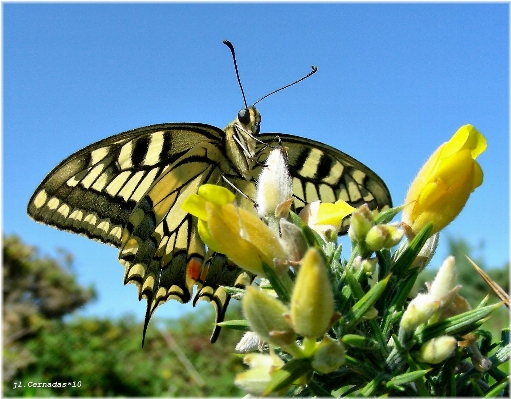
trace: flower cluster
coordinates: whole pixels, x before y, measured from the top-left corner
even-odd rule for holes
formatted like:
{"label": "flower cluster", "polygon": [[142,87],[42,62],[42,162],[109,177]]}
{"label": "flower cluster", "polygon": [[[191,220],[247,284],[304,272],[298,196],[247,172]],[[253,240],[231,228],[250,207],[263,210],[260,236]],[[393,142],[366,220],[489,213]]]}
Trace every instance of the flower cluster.
{"label": "flower cluster", "polygon": [[[244,321],[225,321],[221,326],[235,328],[245,323],[247,331],[236,349],[246,354],[243,359],[249,370],[237,375],[234,383],[253,396],[278,395],[325,396],[354,393],[364,396],[410,396],[474,394],[468,379],[463,373],[462,359],[471,357],[474,369],[483,372],[490,370],[497,376],[496,366],[478,347],[476,330],[500,304],[480,306],[472,311],[459,292],[461,286],[456,284],[455,258],[448,256],[427,290],[409,301],[413,287],[421,268],[417,267],[419,258],[430,258],[438,239],[438,233],[462,210],[472,191],[482,184],[482,171],[475,159],[486,147],[485,138],[473,127],[467,124],[439,148],[426,163],[411,186],[403,205],[380,213],[364,205],[356,209],[341,200],[331,204],[317,202],[309,204],[297,215],[293,212],[292,185],[282,148],[273,150],[258,181],[257,212],[237,207],[234,194],[223,187],[204,185],[184,202],[183,209],[197,217],[200,237],[210,249],[223,253],[239,266],[257,275],[256,285],[247,287],[242,298]],[[351,216],[349,232],[353,252],[347,262],[340,259],[342,247],[335,240],[346,216]],[[501,391],[506,386],[499,382],[476,394]],[[401,224],[390,222],[402,209],[403,216]],[[444,382],[448,373],[452,373],[452,382],[447,391]]]}

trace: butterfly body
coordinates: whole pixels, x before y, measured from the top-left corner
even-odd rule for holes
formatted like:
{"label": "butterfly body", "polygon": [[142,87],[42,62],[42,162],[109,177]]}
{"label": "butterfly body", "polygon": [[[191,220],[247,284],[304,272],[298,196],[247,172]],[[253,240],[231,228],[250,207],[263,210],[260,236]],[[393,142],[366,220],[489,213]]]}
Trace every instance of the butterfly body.
{"label": "butterfly body", "polygon": [[[318,142],[285,134],[259,134],[260,114],[254,107],[247,107],[223,130],[209,125],[197,123],[173,123],[148,126],[115,135],[88,146],[68,157],[50,172],[35,191],[28,205],[28,213],[34,220],[102,242],[119,248],[119,259],[125,268],[124,282],[137,284],[140,299],[147,298],[146,326],[156,307],[170,299],[187,302],[191,299],[194,285],[198,288],[194,301],[204,299],[213,303],[217,312],[217,322],[223,319],[230,298],[221,286],[243,286],[250,283],[253,277],[239,269],[220,254],[209,254],[198,234],[196,219],[181,209],[181,202],[205,183],[219,184],[232,190],[234,185],[239,206],[254,209],[255,183],[272,145],[279,143],[287,149],[290,173],[292,177],[296,208],[318,199],[331,203],[340,198],[355,206],[367,203],[373,209],[391,206],[390,195],[383,181],[367,167],[344,153]],[[212,336],[213,342],[219,334],[217,327]]]}

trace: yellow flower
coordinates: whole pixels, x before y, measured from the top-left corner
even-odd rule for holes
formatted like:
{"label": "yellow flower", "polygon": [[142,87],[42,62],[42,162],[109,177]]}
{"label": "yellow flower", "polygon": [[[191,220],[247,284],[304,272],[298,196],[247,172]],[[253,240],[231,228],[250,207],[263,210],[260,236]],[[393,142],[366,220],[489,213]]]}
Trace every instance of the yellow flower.
{"label": "yellow flower", "polygon": [[224,254],[237,265],[255,274],[265,276],[262,267],[263,262],[272,268],[275,264],[277,274],[283,273],[285,269],[286,254],[279,241],[278,237],[255,214],[234,205],[235,195],[227,189],[214,185],[206,184],[199,188],[198,193],[189,196],[182,205],[182,209],[198,218],[198,231],[202,241],[212,250]]}
{"label": "yellow flower", "polygon": [[[284,362],[276,355],[272,352],[269,354],[252,353],[244,356],[244,363],[248,365],[250,369],[237,375],[234,381],[234,384],[251,395],[258,396],[262,396],[275,371],[276,371],[284,366]],[[286,389],[282,393],[288,390]]]}
{"label": "yellow flower", "polygon": [[316,224],[325,224],[334,226],[338,230],[340,227],[343,219],[355,211],[355,208],[350,205],[343,200],[339,200],[334,203],[320,203],[318,211],[316,217]]}
{"label": "yellow flower", "polygon": [[478,155],[486,150],[486,138],[471,125],[464,125],[456,132],[449,141],[441,145],[428,160],[419,172],[409,189],[404,203],[409,205],[403,209],[403,222],[409,225],[416,234],[431,220],[433,223],[433,229],[431,234],[438,232],[450,223],[460,212],[471,194],[483,181],[483,173],[481,167],[475,160]]}
{"label": "yellow flower", "polygon": [[335,240],[338,232],[341,227],[343,219],[355,211],[355,208],[354,208],[344,201],[340,200],[334,203],[323,203],[319,201],[315,201],[305,206],[302,210],[299,215],[306,224],[318,233],[330,240]]}

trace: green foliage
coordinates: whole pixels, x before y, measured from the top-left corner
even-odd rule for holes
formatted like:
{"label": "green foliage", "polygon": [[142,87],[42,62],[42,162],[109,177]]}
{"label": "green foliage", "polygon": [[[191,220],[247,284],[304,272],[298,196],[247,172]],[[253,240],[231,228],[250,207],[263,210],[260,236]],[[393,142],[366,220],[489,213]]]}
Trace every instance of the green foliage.
{"label": "green foliage", "polygon": [[[118,320],[62,317],[94,297],[94,290],[79,287],[72,273],[70,254],[59,260],[39,256],[35,249],[27,246],[15,237],[4,238],[4,352],[4,396],[195,396],[242,396],[242,391],[234,385],[233,376],[245,370],[240,357],[232,353],[243,331],[224,329],[218,343],[213,345],[208,342],[213,315],[204,307],[179,319],[159,322],[155,319],[148,330],[145,347],[141,348],[142,324],[128,317]],[[464,254],[471,256],[472,248],[462,240],[450,240],[451,250],[456,256],[457,269],[468,299],[477,299],[472,305],[474,311],[451,317],[428,326],[423,325],[405,338],[399,328],[399,321],[410,300],[412,286],[421,274],[409,266],[422,243],[418,239],[398,254],[386,249],[377,252],[378,268],[373,272],[365,271],[355,257],[344,263],[340,263],[340,249],[314,235],[312,241],[329,263],[336,308],[344,317],[334,323],[327,335],[336,341],[304,342],[304,356],[297,360],[276,346],[275,351],[285,363],[268,386],[276,388],[278,394],[336,396],[356,393],[365,396],[389,395],[394,396],[473,396],[498,395],[507,389],[508,370],[502,367],[509,359],[509,332],[498,339],[500,330],[509,324],[509,313],[501,308],[502,318],[489,318],[495,307],[477,303],[489,292],[488,286],[477,283],[471,291],[471,284],[480,278],[473,272],[464,272]],[[466,348],[458,347],[452,356],[437,364],[423,363],[418,356],[421,346],[431,338],[451,333],[458,339],[468,331],[474,331],[481,357],[489,358],[493,365],[486,371],[479,371],[472,366],[471,354]],[[342,351],[343,364],[332,372],[320,373],[315,371],[319,364],[327,370],[336,362],[318,356],[314,358],[306,353],[331,353]],[[45,383],[72,383],[65,387],[29,387],[30,382]],[[479,328],[487,319],[499,324],[490,332]],[[239,307],[232,305],[226,319],[240,318]],[[506,289],[506,282],[493,277]],[[293,288],[287,282],[282,292]],[[13,389],[16,383],[25,387]],[[483,259],[476,259],[484,268]]]}
{"label": "green foliage", "polygon": [[[4,368],[3,396],[10,396],[195,396],[239,396],[242,392],[233,384],[232,376],[243,369],[241,359],[231,353],[242,332],[222,331],[219,344],[213,345],[208,341],[214,316],[211,308],[196,311],[180,319],[167,322],[166,328],[156,328],[157,320],[149,327],[145,347],[141,349],[142,325],[129,317],[118,320],[62,317],[94,297],[94,290],[79,287],[72,272],[72,257],[66,254],[63,261],[39,256],[37,250],[24,244],[17,237],[5,237],[4,242],[4,306],[3,310],[4,348],[3,352]],[[55,383],[72,383],[63,387],[44,387],[28,386],[34,383]],[[233,317],[238,308],[234,305],[228,314]],[[14,389],[15,383],[24,387]]]}
{"label": "green foliage", "polygon": [[[36,396],[204,396],[235,396],[241,393],[232,383],[232,375],[241,370],[241,360],[230,353],[234,342],[239,338],[229,334],[222,335],[230,345],[213,345],[209,342],[210,322],[199,316],[195,323],[189,318],[178,321],[170,330],[161,331],[150,328],[145,347],[141,348],[141,324],[128,317],[117,321],[79,318],[67,323],[55,322],[39,336],[27,342],[27,347],[37,360],[25,370],[17,375],[13,381],[18,381],[28,388],[29,381],[44,382],[73,382],[80,385],[61,388],[7,389],[3,393],[9,396],[25,396],[29,392]],[[169,343],[169,336],[189,363],[184,364]]]}
{"label": "green foliage", "polygon": [[53,320],[59,320],[64,316],[88,302],[96,296],[92,288],[85,289],[78,285],[75,277],[72,273],[72,255],[63,252],[63,259],[53,259],[49,257],[41,257],[36,249],[25,244],[16,236],[3,237],[3,360],[3,369],[4,381],[10,381],[18,370],[25,367],[36,360],[31,352],[22,344],[37,335]]}

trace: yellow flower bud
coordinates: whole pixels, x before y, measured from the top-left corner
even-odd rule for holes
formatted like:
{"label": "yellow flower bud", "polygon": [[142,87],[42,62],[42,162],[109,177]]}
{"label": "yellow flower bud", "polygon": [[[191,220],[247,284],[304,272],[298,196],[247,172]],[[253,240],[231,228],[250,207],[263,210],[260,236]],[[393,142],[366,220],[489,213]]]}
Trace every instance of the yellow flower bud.
{"label": "yellow flower bud", "polygon": [[[251,328],[262,340],[278,346],[288,345],[295,340],[296,335],[284,315],[288,313],[287,307],[277,299],[252,286],[248,286],[242,301],[242,306],[244,314]],[[280,334],[271,334],[275,332]]]}
{"label": "yellow flower bud", "polygon": [[403,209],[403,222],[409,225],[416,234],[430,221],[434,222],[431,234],[438,232],[451,222],[461,211],[468,199],[470,194],[483,183],[483,173],[481,167],[475,160],[478,155],[486,150],[486,138],[471,125],[465,125],[458,130],[449,141],[441,145],[428,160],[421,169],[410,187],[404,203],[409,205]]}
{"label": "yellow flower bud", "polygon": [[457,346],[457,341],[454,337],[448,336],[440,336],[432,339],[423,344],[420,350],[419,359],[420,361],[432,364],[438,364],[442,362],[452,355]]}
{"label": "yellow flower bud", "polygon": [[321,256],[316,249],[310,248],[304,256],[294,287],[291,300],[291,317],[295,331],[302,336],[310,338],[315,338],[320,337],[326,333],[330,326],[332,318],[334,314],[334,304],[332,288],[330,283],[327,269]]}

